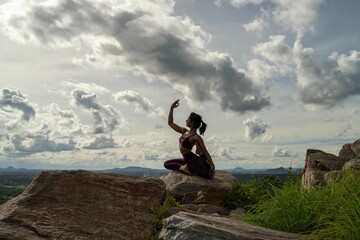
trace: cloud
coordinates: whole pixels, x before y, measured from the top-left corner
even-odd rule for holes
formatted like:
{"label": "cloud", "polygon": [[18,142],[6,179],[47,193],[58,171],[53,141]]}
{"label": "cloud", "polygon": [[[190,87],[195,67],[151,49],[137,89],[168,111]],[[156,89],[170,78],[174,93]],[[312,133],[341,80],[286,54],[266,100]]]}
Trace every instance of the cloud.
{"label": "cloud", "polygon": [[116,144],[114,140],[110,134],[110,136],[106,136],[102,135],[100,136],[96,136],[86,141],[82,141],[82,148],[87,149],[99,149],[112,148],[116,147]]}
{"label": "cloud", "polygon": [[165,118],[165,112],[162,108],[158,107],[155,106],[149,99],[142,96],[138,92],[130,90],[125,90],[127,91],[121,91],[115,94],[113,94],[113,96],[115,100],[126,104],[133,103],[135,104],[135,112],[146,112],[150,114],[150,115],[157,116],[164,118]]}
{"label": "cloud", "polygon": [[[71,92],[73,104],[84,108],[92,113],[94,120],[94,127],[93,132],[97,134],[98,133],[108,133],[113,131],[118,125],[122,127],[126,126],[126,121],[120,117],[118,112],[111,106],[107,105],[103,105],[98,99],[97,95],[94,93],[89,93],[79,89],[76,89]],[[117,120],[120,119],[120,122]]]}
{"label": "cloud", "polygon": [[22,112],[22,116],[21,119],[27,121],[34,117],[35,116],[35,112],[34,108],[29,102],[27,97],[22,94],[20,90],[11,90],[7,88],[3,88],[2,90],[2,94],[0,97],[0,111],[2,111],[8,113],[12,113],[14,109],[18,110]]}
{"label": "cloud", "polygon": [[312,108],[322,107],[331,108],[341,103],[348,98],[360,94],[360,86],[359,82],[360,74],[360,52],[356,51],[351,51],[349,55],[333,53],[326,60],[319,59],[314,56],[313,49],[309,48],[303,48],[300,42],[298,40],[294,45],[294,52],[296,63],[296,69],[298,85],[298,92],[297,99]]}
{"label": "cloud", "polygon": [[[93,113],[95,121],[95,126],[87,125],[82,124],[78,116],[71,110],[67,110],[61,109],[56,103],[51,103],[47,106],[42,108],[36,108],[36,115],[34,108],[27,98],[19,91],[14,91],[7,89],[3,89],[3,94],[0,101],[2,111],[6,111],[8,116],[2,118],[1,120],[6,128],[2,127],[0,130],[4,141],[1,145],[1,150],[8,156],[14,155],[18,157],[45,152],[54,152],[73,151],[81,148],[90,149],[112,148],[117,146],[111,136],[100,135],[92,136],[101,132],[110,132],[114,130],[117,125],[121,125],[116,122],[117,118],[121,119],[112,107],[103,105],[98,99],[96,94],[89,94],[81,90],[73,90],[73,100],[77,105],[82,107]],[[13,121],[11,117],[13,109],[20,109],[27,121]]]}
{"label": "cloud", "polygon": [[247,32],[254,32],[259,33],[263,31],[267,26],[267,25],[264,20],[260,18],[256,18],[255,20],[249,23],[245,24],[242,25]]}
{"label": "cloud", "polygon": [[297,157],[297,154],[291,153],[293,152],[286,147],[280,146],[274,146],[273,150],[272,151],[272,156],[277,157]]}
{"label": "cloud", "polygon": [[117,67],[145,75],[150,79],[158,79],[167,83],[185,95],[186,99],[193,103],[198,102],[211,101],[219,103],[222,110],[243,113],[250,111],[258,111],[270,105],[270,98],[265,96],[265,90],[262,85],[254,82],[235,66],[231,57],[227,54],[207,50],[206,45],[210,40],[209,35],[187,17],[173,16],[175,2],[160,0],[148,2],[111,0],[105,1],[74,1],[56,0],[52,1],[15,0],[0,6],[2,27],[1,31],[10,38],[16,41],[55,48],[72,46],[87,52],[84,58],[73,60],[78,64],[89,64],[93,66],[106,68]]}
{"label": "cloud", "polygon": [[265,134],[267,128],[269,128],[269,125],[268,125],[264,122],[257,116],[255,115],[243,121],[243,123],[245,127],[245,136],[247,140],[253,141],[258,137],[264,134]]}
{"label": "cloud", "polygon": [[231,2],[229,3],[235,7],[239,7],[237,8],[243,7],[250,4],[257,5],[262,4],[260,3],[267,1],[265,0],[216,0],[215,3],[215,5],[220,6],[222,5],[222,2],[229,1]]}
{"label": "cloud", "polygon": [[60,84],[63,86],[67,89],[78,89],[88,92],[100,94],[108,94],[112,92],[110,90],[106,88],[93,83],[88,83],[73,81],[64,81]]}
{"label": "cloud", "polygon": [[332,134],[333,135],[329,138],[334,139],[339,137],[343,137],[348,135],[350,130],[352,129],[352,125],[348,123],[347,124],[340,128],[336,133]]}
{"label": "cloud", "polygon": [[67,151],[71,151],[76,149],[76,142],[71,139],[62,139],[52,140],[45,134],[38,133],[32,134],[28,133],[24,135],[18,134],[14,134],[9,137],[9,140],[11,144],[4,148],[4,151],[8,153],[14,153],[31,154],[41,152],[54,152]]}
{"label": "cloud", "polygon": [[[283,0],[217,0],[214,5],[220,6],[224,1],[228,1],[233,7],[241,8],[251,4],[254,5],[261,5],[262,3],[271,2],[272,4],[267,6],[275,22],[280,26],[287,30],[290,30],[296,33],[298,39],[302,38],[305,33],[309,31],[314,31],[313,24],[317,17],[317,10],[321,3],[325,1],[321,0],[305,0],[301,1]],[[245,25],[249,28],[245,30],[249,31],[249,29],[258,29],[261,24],[260,23],[264,20],[259,19],[259,21],[255,21],[249,25]]]}
{"label": "cloud", "polygon": [[234,153],[234,149],[229,147],[221,147],[216,150],[217,151],[211,152],[211,154],[212,158],[216,158],[218,160],[225,160],[223,161],[232,160],[246,160],[241,155],[235,152]]}
{"label": "cloud", "polygon": [[284,35],[275,35],[269,37],[269,41],[257,44],[253,49],[253,52],[272,62],[287,62],[291,59],[292,55],[292,48],[285,42],[286,36]]}
{"label": "cloud", "polygon": [[314,31],[313,24],[317,16],[317,9],[324,0],[307,0],[303,1],[281,0],[275,0],[276,8],[273,12],[274,19],[281,25],[285,28],[292,30],[297,33],[297,38],[299,39],[303,36],[305,32],[310,31]]}
{"label": "cloud", "polygon": [[165,146],[167,142],[166,140],[158,140],[160,141],[155,141],[147,143],[145,143],[145,146]]}
{"label": "cloud", "polygon": [[[304,48],[299,40],[295,41],[293,48],[287,44],[283,35],[271,36],[268,42],[260,43],[254,47],[253,52],[272,63],[259,68],[259,60],[254,60],[254,62],[249,62],[248,71],[255,78],[263,79],[265,72],[273,75],[294,74],[297,81],[297,94],[296,99],[305,105],[310,109],[323,108],[331,108],[341,103],[352,96],[359,95],[360,91],[360,86],[357,81],[360,77],[360,52],[356,51],[352,51],[347,55],[334,52],[326,59],[321,59],[316,57],[312,48]],[[280,70],[279,72],[273,71],[277,66]]]}

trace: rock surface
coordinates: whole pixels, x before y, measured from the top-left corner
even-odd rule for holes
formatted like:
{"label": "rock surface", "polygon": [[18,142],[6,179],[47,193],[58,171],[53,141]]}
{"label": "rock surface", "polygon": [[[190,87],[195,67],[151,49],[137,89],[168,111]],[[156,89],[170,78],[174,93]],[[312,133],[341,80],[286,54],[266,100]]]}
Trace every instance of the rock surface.
{"label": "rock surface", "polygon": [[351,144],[347,144],[343,145],[343,146],[339,153],[339,157],[345,160],[346,161],[348,161],[355,158],[359,158],[360,156],[360,138],[353,143]]}
{"label": "rock surface", "polygon": [[312,149],[308,149],[306,155],[305,162],[305,166],[302,175],[302,185],[307,189],[319,184],[319,183],[323,182],[325,173],[336,170],[341,170],[342,166],[345,164],[345,160],[336,156],[332,154],[327,153],[320,150]]}
{"label": "rock surface", "polygon": [[105,173],[100,173],[85,171],[47,171],[39,174],[25,191],[17,197],[0,206],[0,239],[127,239],[143,239],[152,233],[154,219],[153,208],[162,202],[165,192],[165,184],[159,179],[154,179]]}
{"label": "rock surface", "polygon": [[338,157],[332,154],[326,153],[320,150],[312,149],[308,149],[306,153],[305,166],[301,178],[304,188],[308,189],[321,183],[324,182],[330,183],[337,180],[342,176],[342,172],[351,169],[360,170],[360,138],[351,144],[344,144],[341,149]]}
{"label": "rock surface", "polygon": [[198,176],[189,176],[177,171],[170,172],[170,173],[161,179],[166,183],[166,190],[178,201],[183,204],[201,204],[220,205],[226,193],[237,181],[236,177],[231,174],[227,172],[221,171],[216,171],[215,176],[211,179],[205,179]]}
{"label": "rock surface", "polygon": [[228,218],[210,216],[181,212],[164,220],[164,225],[159,237],[160,239],[165,240],[220,240],[283,240],[298,239],[302,237],[302,235],[287,233],[264,228],[252,225],[239,221]]}

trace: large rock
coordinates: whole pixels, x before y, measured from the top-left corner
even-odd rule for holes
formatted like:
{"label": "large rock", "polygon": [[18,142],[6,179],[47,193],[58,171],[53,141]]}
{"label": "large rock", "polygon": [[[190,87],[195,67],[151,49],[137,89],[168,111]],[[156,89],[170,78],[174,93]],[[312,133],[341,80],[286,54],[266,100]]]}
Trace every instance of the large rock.
{"label": "large rock", "polygon": [[360,138],[353,143],[351,144],[347,144],[343,145],[343,146],[339,153],[339,157],[344,160],[347,161],[348,161],[355,158],[359,158],[360,156]]}
{"label": "large rock", "polygon": [[341,170],[346,161],[345,160],[334,155],[329,153],[324,152],[320,150],[312,149],[308,149],[306,154],[305,165],[302,175],[302,185],[306,188],[310,188],[313,186],[317,185],[322,182],[323,182],[325,173],[336,170]]}
{"label": "large rock", "polygon": [[163,228],[160,234],[159,238],[163,240],[238,240],[283,240],[298,239],[304,237],[301,235],[282,232],[265,228],[252,225],[236,220],[228,218],[194,214],[190,213],[181,212],[164,220]]}
{"label": "large rock", "polygon": [[105,173],[100,173],[85,171],[47,171],[39,174],[25,191],[17,197],[0,206],[0,239],[127,239],[143,239],[151,234],[155,217],[153,211],[154,207],[161,203],[165,192],[165,184],[159,179],[154,179]]}
{"label": "large rock", "polygon": [[215,175],[212,179],[208,179],[202,178],[198,176],[189,176],[177,171],[174,171],[169,173],[169,174],[162,178],[166,185],[167,190],[175,199],[184,204],[201,204],[220,205],[225,195],[232,187],[237,181],[236,177],[229,173],[222,171],[216,171]]}

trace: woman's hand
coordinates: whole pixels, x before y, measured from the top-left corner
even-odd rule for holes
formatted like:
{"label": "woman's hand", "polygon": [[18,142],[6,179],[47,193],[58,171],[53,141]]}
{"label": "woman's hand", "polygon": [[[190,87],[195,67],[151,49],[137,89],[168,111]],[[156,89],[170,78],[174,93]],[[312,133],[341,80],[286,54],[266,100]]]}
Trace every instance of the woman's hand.
{"label": "woman's hand", "polygon": [[171,105],[171,109],[173,109],[179,106],[179,99],[177,100]]}

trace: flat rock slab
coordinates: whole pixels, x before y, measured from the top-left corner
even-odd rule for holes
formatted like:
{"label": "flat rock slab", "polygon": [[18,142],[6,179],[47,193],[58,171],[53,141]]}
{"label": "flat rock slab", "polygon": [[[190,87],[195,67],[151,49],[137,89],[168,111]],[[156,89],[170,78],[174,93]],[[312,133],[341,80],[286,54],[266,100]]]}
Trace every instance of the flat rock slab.
{"label": "flat rock slab", "polygon": [[151,234],[155,217],[153,210],[163,199],[165,192],[165,184],[159,179],[146,178],[116,174],[80,171],[46,171],[39,174],[25,191],[17,197],[0,206],[0,239],[127,239],[143,239]]}
{"label": "flat rock slab", "polygon": [[229,173],[224,171],[216,171],[215,176],[211,179],[205,179],[198,176],[189,176],[177,171],[174,171],[161,178],[166,183],[166,190],[177,200],[183,204],[199,204],[220,205],[222,201],[228,190],[230,190],[237,181],[236,177]]}
{"label": "flat rock slab", "polygon": [[201,215],[183,212],[181,212],[164,220],[164,225],[159,237],[162,240],[212,240],[283,240],[300,239],[303,235],[288,233],[269,229],[252,225],[239,221],[228,218],[205,215]]}

